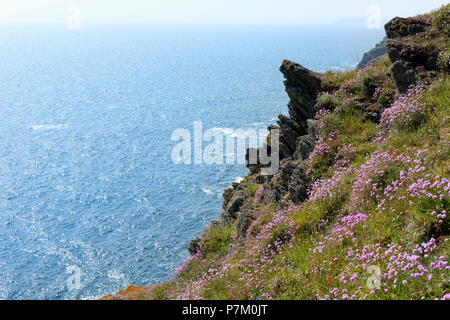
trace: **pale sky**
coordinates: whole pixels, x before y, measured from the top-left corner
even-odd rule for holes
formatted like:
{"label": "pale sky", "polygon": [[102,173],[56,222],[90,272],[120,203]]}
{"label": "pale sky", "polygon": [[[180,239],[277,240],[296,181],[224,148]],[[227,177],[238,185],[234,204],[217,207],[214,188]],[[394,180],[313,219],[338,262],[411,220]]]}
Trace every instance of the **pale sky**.
{"label": "pale sky", "polygon": [[327,24],[349,18],[368,17],[367,8],[372,5],[377,5],[381,10],[381,20],[388,20],[395,16],[410,16],[428,12],[448,2],[439,0],[0,0],[0,24],[9,23],[66,23],[68,11],[71,6],[80,6],[80,18],[83,23],[157,23],[162,22],[193,23],[274,24]]}

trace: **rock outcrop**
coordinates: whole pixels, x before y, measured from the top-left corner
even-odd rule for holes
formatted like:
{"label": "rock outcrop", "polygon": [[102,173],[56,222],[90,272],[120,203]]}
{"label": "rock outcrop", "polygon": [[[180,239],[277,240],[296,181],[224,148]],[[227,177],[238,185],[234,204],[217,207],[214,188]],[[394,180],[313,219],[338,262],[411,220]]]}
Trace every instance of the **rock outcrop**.
{"label": "rock outcrop", "polygon": [[280,68],[285,78],[285,88],[290,100],[288,104],[289,113],[289,117],[282,115],[279,116],[278,124],[280,129],[280,167],[279,172],[266,182],[264,186],[263,202],[266,204],[275,203],[286,197],[290,200],[297,202],[303,201],[306,197],[307,183],[304,164],[301,162],[307,159],[314,148],[317,137],[315,130],[315,121],[313,120],[315,113],[315,106],[318,94],[321,89],[321,80],[315,73],[294,62],[288,60],[284,60]]}
{"label": "rock outcrop", "polygon": [[[278,123],[281,128],[280,140],[284,141],[289,146],[292,141],[291,137],[292,133],[297,133],[297,137],[307,133],[307,120],[314,118],[314,106],[318,94],[321,88],[321,79],[313,72],[296,63],[292,62],[288,60],[284,60],[280,68],[286,80],[284,82],[286,92],[291,100],[288,104],[289,113],[290,117],[280,117]],[[295,152],[295,145],[292,145],[292,151]],[[288,129],[284,131],[283,128]]]}
{"label": "rock outcrop", "polygon": [[[428,72],[438,70],[437,64],[439,51],[433,46],[432,42],[426,42],[408,41],[410,37],[423,33],[430,29],[431,25],[429,22],[415,18],[395,18],[385,25],[385,29],[388,39],[386,43],[388,56],[392,62],[392,76],[396,84],[399,93],[405,93],[411,85],[415,84],[422,79],[428,76]],[[436,32],[432,35],[436,37],[440,34]],[[424,36],[424,39],[429,37]]]}
{"label": "rock outcrop", "polygon": [[[288,60],[284,60],[280,68],[285,78],[285,90],[289,97],[288,109],[289,115],[279,115],[277,125],[272,125],[268,127],[269,132],[275,129],[279,130],[279,154],[280,164],[277,172],[270,176],[261,175],[263,166],[259,160],[261,149],[248,149],[246,154],[247,166],[251,172],[242,183],[234,183],[232,188],[225,190],[221,224],[236,226],[237,240],[244,240],[248,229],[256,218],[249,208],[249,200],[253,195],[247,189],[255,185],[263,185],[260,201],[266,205],[276,204],[281,207],[290,202],[299,203],[306,199],[309,183],[304,162],[308,159],[315,146],[318,136],[314,114],[321,109],[334,108],[335,101],[323,99],[318,104],[317,99],[319,92],[323,90],[321,78],[314,72],[298,64]],[[387,53],[392,62],[391,74],[399,93],[405,93],[410,85],[414,84],[422,78],[424,73],[437,69],[437,53],[433,49],[419,43],[407,42],[408,37],[415,36],[431,28],[429,22],[415,18],[406,19],[400,18],[395,18],[385,25],[387,37],[373,49],[365,54],[357,68],[363,68],[371,61]],[[194,254],[201,251],[201,239],[195,239],[189,246],[189,251]],[[379,120],[379,112],[371,112],[368,107],[367,115],[375,121]],[[271,150],[270,133],[264,146],[270,156]],[[250,163],[249,159],[251,154],[256,154],[259,158],[256,164]],[[374,93],[370,92],[368,97]]]}
{"label": "rock outcrop", "polygon": [[[447,124],[444,116],[448,102],[446,94],[450,85],[448,78],[448,32],[450,4],[435,13],[408,19],[396,18],[386,24],[386,50],[393,65],[384,57],[362,70],[318,75],[296,63],[285,60],[280,69],[286,78],[285,85],[289,98],[289,116],[279,115],[278,124],[268,128],[279,130],[280,141],[278,170],[268,175],[261,163],[249,164],[250,173],[239,183],[224,191],[222,221],[213,221],[201,237],[191,241],[188,248],[191,256],[171,280],[149,289],[132,287],[110,298],[117,299],[129,298],[184,299],[323,299],[364,300],[370,295],[371,299],[450,299],[445,283],[447,262],[443,255],[448,251],[449,222],[445,212],[448,172],[437,173],[433,168],[449,161],[444,152]],[[366,279],[357,276],[367,271],[357,253],[358,248],[369,248],[371,252],[391,252],[406,259],[400,263],[408,263],[412,253],[416,258],[409,269],[397,270],[394,277],[383,282],[384,290],[374,290],[365,287]],[[400,98],[400,94],[417,82],[424,84],[423,99],[415,95]],[[388,120],[394,126],[375,125],[385,108],[392,108],[384,115],[396,117]],[[392,265],[392,254],[386,254],[376,261],[385,269]],[[420,275],[424,266],[440,263],[440,267]],[[313,120],[316,111],[331,112],[320,120]],[[266,142],[269,154],[277,151],[270,138]],[[260,149],[248,149],[247,162],[252,154],[262,154]],[[429,189],[422,181],[435,180],[435,188]],[[415,173],[400,178],[396,177],[401,170]],[[307,161],[316,145],[321,144],[311,161]],[[440,129],[441,134],[428,134],[435,128]],[[423,201],[431,201],[432,206],[423,207]],[[408,109],[393,102],[402,100]],[[312,269],[317,281],[310,282]],[[295,272],[279,272],[293,267]],[[421,115],[419,123],[414,115]],[[420,219],[413,218],[419,211]],[[317,99],[319,91],[325,92]]]}
{"label": "rock outcrop", "polygon": [[[287,197],[291,201],[298,202],[303,201],[307,195],[307,180],[305,170],[305,166],[302,162],[307,159],[314,148],[317,135],[313,118],[315,114],[315,108],[317,96],[321,89],[321,79],[313,72],[294,62],[285,59],[280,68],[286,80],[284,82],[286,91],[290,99],[288,104],[289,116],[279,115],[277,122],[278,126],[273,125],[269,126],[268,130],[278,129],[280,133],[279,140],[279,150],[280,166],[277,173],[268,177],[259,175],[263,166],[259,164],[246,164],[250,171],[249,180],[240,184],[234,184],[232,188],[224,191],[224,211],[222,215],[222,222],[229,225],[237,220],[238,238],[242,239],[253,218],[250,214],[238,213],[242,206],[249,197],[245,190],[246,186],[253,182],[264,184],[264,192],[262,196],[262,203],[267,204],[275,203]],[[260,150],[248,149],[246,155],[247,162],[249,162],[249,156],[252,151],[259,155]],[[269,137],[266,143],[269,155],[271,150]]]}
{"label": "rock outcrop", "polygon": [[362,59],[358,65],[357,64],[357,69],[361,69],[365,68],[368,64],[377,58],[385,54],[386,50],[387,39],[386,37],[372,49],[364,54]]}
{"label": "rock outcrop", "polygon": [[389,39],[393,39],[415,35],[424,31],[432,25],[428,22],[414,18],[404,18],[396,17],[389,21],[385,26],[386,35]]}
{"label": "rock outcrop", "polygon": [[248,197],[245,191],[243,184],[234,183],[232,189],[225,190],[223,195],[224,199],[223,207],[224,211],[222,215],[222,220],[225,224],[229,224],[237,218],[239,210],[245,201]]}
{"label": "rock outcrop", "polygon": [[247,232],[250,227],[252,223],[256,219],[252,212],[248,210],[246,210],[238,217],[236,227],[237,241],[241,241],[245,240],[247,236]]}

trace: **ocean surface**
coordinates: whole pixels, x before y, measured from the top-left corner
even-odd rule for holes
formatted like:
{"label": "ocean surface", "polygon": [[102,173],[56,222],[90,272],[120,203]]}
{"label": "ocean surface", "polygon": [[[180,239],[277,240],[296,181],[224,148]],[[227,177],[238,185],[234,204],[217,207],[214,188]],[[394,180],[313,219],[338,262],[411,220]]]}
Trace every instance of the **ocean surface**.
{"label": "ocean surface", "polygon": [[203,129],[218,128],[224,130],[265,128],[274,122],[279,113],[287,113],[288,98],[284,90],[282,74],[278,70],[283,59],[290,59],[316,71],[341,70],[356,66],[363,54],[383,38],[383,30],[369,30],[362,27],[335,27],[119,26],[84,26],[79,30],[68,30],[63,26],[0,26],[0,299],[93,299],[116,292],[132,284],[141,286],[167,280],[188,255],[186,248],[190,240],[200,235],[210,221],[219,217],[223,190],[247,174],[245,165],[176,165],[170,155],[177,142],[171,141],[173,130],[183,128],[193,132],[193,121],[202,121]]}

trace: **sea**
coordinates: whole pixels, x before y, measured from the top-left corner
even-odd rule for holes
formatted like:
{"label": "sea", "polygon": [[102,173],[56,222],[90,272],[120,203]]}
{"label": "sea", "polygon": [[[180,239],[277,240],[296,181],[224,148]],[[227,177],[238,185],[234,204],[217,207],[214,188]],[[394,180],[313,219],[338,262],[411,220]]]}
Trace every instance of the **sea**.
{"label": "sea", "polygon": [[177,129],[194,134],[194,122],[200,122],[204,131],[214,128],[229,134],[238,130],[260,130],[275,122],[279,113],[286,114],[288,101],[279,67],[283,59],[289,59],[315,71],[338,71],[354,68],[365,53],[383,38],[384,30],[370,30],[363,26],[249,26],[227,25],[83,25],[77,30],[68,29],[65,25],[0,25],[0,299],[97,299],[132,285],[144,286],[168,280],[188,256],[187,246],[190,240],[200,235],[210,222],[220,218],[223,190],[245,177],[248,170],[239,158],[233,163],[176,163],[172,153],[178,142],[172,138]]}

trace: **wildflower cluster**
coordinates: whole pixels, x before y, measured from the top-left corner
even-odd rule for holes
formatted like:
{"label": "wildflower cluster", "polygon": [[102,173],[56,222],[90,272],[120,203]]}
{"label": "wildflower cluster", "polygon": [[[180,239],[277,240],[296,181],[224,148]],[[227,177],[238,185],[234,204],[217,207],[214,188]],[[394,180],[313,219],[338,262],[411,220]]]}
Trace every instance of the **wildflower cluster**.
{"label": "wildflower cluster", "polygon": [[252,299],[260,298],[269,299],[272,289],[264,279],[269,275],[282,271],[282,266],[276,264],[274,260],[276,256],[282,254],[286,248],[291,248],[295,241],[297,228],[291,216],[300,210],[301,206],[296,206],[292,205],[284,209],[276,212],[272,221],[267,224],[256,237],[253,245],[249,251],[249,256],[242,260],[238,268],[242,271],[242,275],[239,279],[245,286],[250,293]]}
{"label": "wildflower cluster", "polygon": [[197,253],[194,255],[190,255],[184,262],[184,263],[177,268],[176,269],[172,274],[173,278],[174,277],[186,268],[186,267],[189,263],[191,261],[195,259],[197,259],[201,257],[201,253]]}
{"label": "wildflower cluster", "polygon": [[396,100],[389,108],[384,111],[381,117],[381,125],[386,128],[395,130],[400,129],[411,129],[416,127],[421,121],[427,112],[425,104],[419,101],[425,90],[423,86],[417,86],[409,89],[407,93]]}
{"label": "wildflower cluster", "polygon": [[315,181],[309,191],[309,196],[308,201],[331,200],[337,199],[339,195],[343,188],[343,186],[347,177],[351,172],[351,168],[342,168],[334,171],[332,177],[328,179],[319,179]]}
{"label": "wildflower cluster", "polygon": [[259,188],[256,192],[255,192],[253,205],[256,206],[259,202],[260,201],[262,196],[264,192],[264,187]]}
{"label": "wildflower cluster", "polygon": [[411,158],[394,150],[389,151],[374,151],[366,161],[356,172],[357,176],[356,180],[353,184],[353,198],[355,201],[359,201],[363,203],[368,203],[371,199],[380,200],[385,193],[394,190],[396,190],[402,185],[394,183],[393,189],[385,190],[383,185],[386,184],[388,170],[392,170],[397,167],[413,163],[420,164],[420,160]]}

